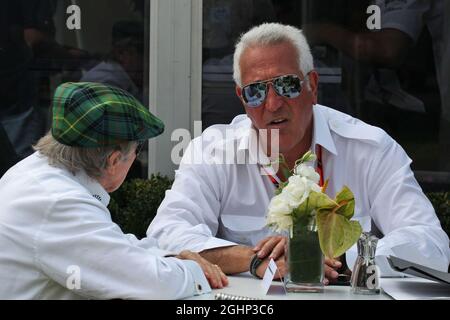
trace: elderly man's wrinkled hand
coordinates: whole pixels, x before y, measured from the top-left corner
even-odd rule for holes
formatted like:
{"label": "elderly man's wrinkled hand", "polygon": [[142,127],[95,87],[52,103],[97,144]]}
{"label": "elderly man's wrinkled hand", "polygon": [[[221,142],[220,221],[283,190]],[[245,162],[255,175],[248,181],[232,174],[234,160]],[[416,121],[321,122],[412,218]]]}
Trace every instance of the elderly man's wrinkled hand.
{"label": "elderly man's wrinkled hand", "polygon": [[198,263],[202,269],[212,289],[218,289],[228,285],[228,281],[227,276],[223,273],[221,269],[218,265],[210,263],[210,262],[202,257],[197,253],[186,250],[184,250],[176,257],[180,259],[187,260],[192,260]]}
{"label": "elderly man's wrinkled hand", "polygon": [[283,256],[286,251],[287,239],[283,236],[270,236],[260,241],[252,250],[257,254],[259,259],[263,259],[267,258],[276,260],[280,257]]}

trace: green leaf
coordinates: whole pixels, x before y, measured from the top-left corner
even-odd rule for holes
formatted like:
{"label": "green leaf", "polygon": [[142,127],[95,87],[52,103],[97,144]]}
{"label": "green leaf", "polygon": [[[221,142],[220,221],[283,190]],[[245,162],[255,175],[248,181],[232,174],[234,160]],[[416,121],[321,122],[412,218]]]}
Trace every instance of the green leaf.
{"label": "green leaf", "polygon": [[308,151],[299,159],[295,162],[295,164],[296,166],[302,163],[313,161],[317,160],[316,159],[316,155],[310,151]]}
{"label": "green leaf", "polygon": [[334,257],[334,254],[340,246],[343,236],[343,229],[339,220],[346,219],[342,216],[330,213],[330,209],[317,212],[317,218],[316,216],[318,226],[319,240],[321,249],[323,253],[326,257]]}
{"label": "green leaf", "polygon": [[279,154],[278,160],[278,164],[282,174],[283,174],[286,180],[288,180],[291,175],[292,177],[293,173],[289,168],[283,154]]}
{"label": "green leaf", "polygon": [[310,206],[312,206],[316,209],[331,209],[335,208],[338,204],[326,194],[313,191],[311,191],[309,195]]}
{"label": "green leaf", "polygon": [[289,178],[292,174],[292,173],[285,165],[281,165],[280,167],[283,174],[286,180],[290,179]]}
{"label": "green leaf", "polygon": [[362,228],[358,221],[354,221],[344,220],[345,222],[343,228],[344,226],[344,238],[342,242],[341,246],[334,254],[335,258],[340,256],[346,252],[351,247],[357,242],[362,232]]}
{"label": "green leaf", "polygon": [[324,255],[331,258],[335,258],[340,256],[348,250],[358,239],[362,231],[360,224],[356,221],[349,221],[345,216],[338,214],[332,210],[325,209],[318,211],[317,216],[318,229],[320,246]]}
{"label": "green leaf", "polygon": [[362,231],[360,224],[356,221],[350,221],[350,219],[353,215],[355,206],[354,195],[348,187],[344,186],[344,188],[336,195],[335,202],[330,199],[333,202],[320,202],[320,206],[318,208],[317,219],[320,245],[324,255],[331,258],[335,258],[340,256],[348,250],[358,239]]}
{"label": "green leaf", "polygon": [[346,186],[344,186],[337,194],[335,198],[336,202],[340,203],[338,202],[353,200],[354,198],[354,196],[351,190]]}
{"label": "green leaf", "polygon": [[293,210],[293,214],[292,216],[294,225],[298,227],[308,225],[311,220],[312,216],[312,215],[316,214],[314,210],[310,211],[305,210],[299,206],[299,207]]}
{"label": "green leaf", "polygon": [[326,194],[313,191],[311,191],[307,199],[296,208],[293,211],[293,217],[297,218],[307,216],[312,214],[310,213],[318,209],[328,209],[326,208],[333,209],[338,205],[330,198]]}
{"label": "green leaf", "polygon": [[275,191],[275,195],[279,195],[282,191],[285,186],[286,188],[286,186],[288,183],[288,181],[284,182],[280,182],[279,186],[278,187]]}
{"label": "green leaf", "polygon": [[346,186],[344,186],[342,190],[336,195],[335,200],[339,207],[340,208],[336,209],[336,213],[342,215],[348,219],[352,218],[354,214],[354,210],[355,206],[354,196],[351,190]]}

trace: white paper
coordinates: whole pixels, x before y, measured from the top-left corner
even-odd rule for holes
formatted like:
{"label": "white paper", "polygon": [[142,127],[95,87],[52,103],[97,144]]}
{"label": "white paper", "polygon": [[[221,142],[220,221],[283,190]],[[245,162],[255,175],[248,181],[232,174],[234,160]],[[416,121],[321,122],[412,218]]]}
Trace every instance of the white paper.
{"label": "white paper", "polygon": [[396,300],[411,300],[424,299],[439,300],[441,299],[446,300],[450,300],[450,286],[421,278],[381,278],[381,286],[385,293],[386,293]]}
{"label": "white paper", "polygon": [[274,278],[277,271],[277,266],[273,259],[271,259],[265,272],[264,276],[262,280],[261,285],[263,292],[264,295],[268,295],[267,294]]}

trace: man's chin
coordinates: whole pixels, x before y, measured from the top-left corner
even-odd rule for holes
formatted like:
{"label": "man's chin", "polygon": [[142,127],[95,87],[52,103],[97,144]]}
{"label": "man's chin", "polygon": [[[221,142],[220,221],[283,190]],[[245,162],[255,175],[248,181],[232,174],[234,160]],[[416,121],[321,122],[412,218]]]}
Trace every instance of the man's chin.
{"label": "man's chin", "polygon": [[290,138],[284,139],[280,135],[280,142],[278,146],[279,150],[278,148],[279,153],[285,154],[291,152],[297,145],[295,142],[291,141],[285,141]]}
{"label": "man's chin", "polygon": [[292,146],[285,144],[279,144],[278,147],[278,152],[281,153],[286,153],[293,148],[292,147]]}

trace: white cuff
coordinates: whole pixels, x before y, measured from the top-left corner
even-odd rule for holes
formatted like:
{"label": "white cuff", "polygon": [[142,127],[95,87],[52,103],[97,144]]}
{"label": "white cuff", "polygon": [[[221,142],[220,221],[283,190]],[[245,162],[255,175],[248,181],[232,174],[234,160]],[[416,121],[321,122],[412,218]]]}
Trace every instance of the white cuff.
{"label": "white cuff", "polygon": [[193,295],[199,295],[211,292],[211,288],[201,268],[195,261],[189,260],[182,260],[183,263],[186,267],[191,273],[194,281],[193,286]]}
{"label": "white cuff", "polygon": [[205,250],[212,249],[220,247],[235,246],[239,244],[233,242],[221,239],[214,237],[212,237],[207,240],[203,242],[198,244],[198,246],[191,247],[191,251],[200,252],[204,251]]}

